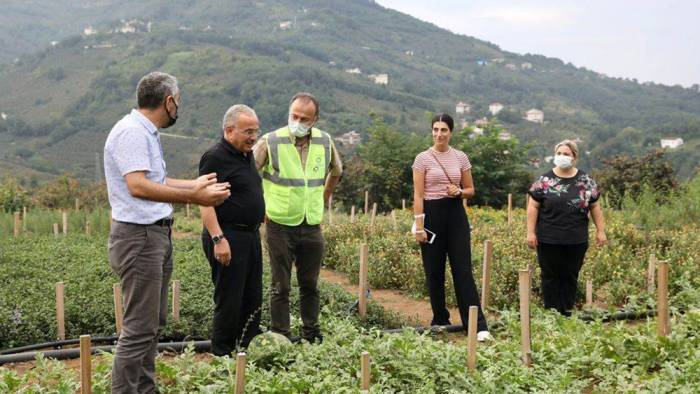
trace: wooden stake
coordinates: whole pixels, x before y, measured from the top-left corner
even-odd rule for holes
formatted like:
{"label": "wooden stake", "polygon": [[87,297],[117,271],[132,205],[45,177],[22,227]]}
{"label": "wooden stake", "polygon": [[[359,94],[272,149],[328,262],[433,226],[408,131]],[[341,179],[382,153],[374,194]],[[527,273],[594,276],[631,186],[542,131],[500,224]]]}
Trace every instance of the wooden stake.
{"label": "wooden stake", "polygon": [[373,228],[375,224],[377,208],[377,203],[375,202],[372,207],[371,222],[371,227]]}
{"label": "wooden stake", "polygon": [[509,193],[508,196],[508,224],[511,225],[512,223],[512,212],[513,204],[512,197],[512,193]]}
{"label": "wooden stake", "polygon": [[476,339],[477,334],[478,306],[470,306],[469,310],[468,333],[468,344],[467,365],[469,370],[475,370],[476,366],[477,338]]}
{"label": "wooden stake", "polygon": [[91,234],[91,228],[90,221],[88,220],[86,220],[85,225],[85,234],[88,236],[92,235]]}
{"label": "wooden stake", "polygon": [[532,367],[531,341],[530,334],[530,273],[529,269],[520,269],[519,274],[520,311],[521,323],[521,340],[522,360],[525,366]]}
{"label": "wooden stake", "polygon": [[367,191],[365,191],[364,212],[364,214],[367,215],[369,211],[369,192]]}
{"label": "wooden stake", "polygon": [[658,261],[658,272],[657,307],[658,313],[657,324],[657,328],[658,335],[664,337],[670,335],[670,322],[668,298],[668,281],[669,265],[667,261]]}
{"label": "wooden stake", "polygon": [[393,210],[391,211],[391,215],[393,226],[393,230],[396,231],[398,230],[398,225],[395,210]]}
{"label": "wooden stake", "polygon": [[62,222],[63,228],[62,226],[63,231],[63,235],[67,235],[68,231],[68,216],[66,211],[62,211]]}
{"label": "wooden stake", "polygon": [[26,232],[27,216],[27,207],[25,206],[23,207],[22,224],[22,231],[25,232]]}
{"label": "wooden stake", "polygon": [[190,217],[190,205],[188,202],[186,205],[186,218],[189,219]]}
{"label": "wooden stake", "polygon": [[64,288],[64,282],[57,282],[55,285],[56,311],[57,325],[57,335],[59,340],[65,340],[65,314],[64,297],[65,293]]}
{"label": "wooden stake", "polygon": [[172,283],[172,290],[173,294],[172,303],[172,317],[175,322],[179,321],[180,313],[180,281],[175,279]]}
{"label": "wooden stake", "polygon": [[481,302],[482,310],[486,310],[490,305],[490,289],[491,267],[493,259],[493,245],[491,240],[485,240],[484,243],[482,278],[482,298]]}
{"label": "wooden stake", "polygon": [[332,213],[332,208],[333,198],[332,194],[329,198],[328,205],[328,214],[329,226],[332,225],[333,220]]}
{"label": "wooden stake", "polygon": [[647,278],[646,277],[647,283],[647,290],[650,294],[654,292],[654,279],[656,272],[656,268],[657,260],[655,254],[650,254],[648,261]]}
{"label": "wooden stake", "polygon": [[58,223],[54,223],[53,226],[53,230],[54,236],[58,237],[59,235],[59,225]]}
{"label": "wooden stake", "polygon": [[402,210],[405,210],[406,208],[406,200],[404,199],[402,199]]}
{"label": "wooden stake", "polygon": [[14,214],[14,220],[13,233],[14,237],[18,237],[20,233],[21,229],[20,211],[16,211]]}
{"label": "wooden stake", "polygon": [[592,280],[588,279],[586,283],[586,306],[591,307],[592,307],[593,303],[593,285]]}
{"label": "wooden stake", "polygon": [[89,394],[92,392],[91,381],[91,339],[90,335],[80,335],[80,366],[81,394]]}
{"label": "wooden stake", "polygon": [[246,353],[241,352],[236,355],[236,377],[235,394],[243,394],[245,391],[245,386],[246,378],[245,380],[246,360]]}
{"label": "wooden stake", "polygon": [[77,213],[80,209],[80,202],[78,198],[76,198],[75,201],[75,210]]}
{"label": "wooden stake", "polygon": [[365,319],[367,311],[367,286],[368,264],[368,245],[364,242],[360,247],[360,261],[359,284],[358,306],[360,318]]}
{"label": "wooden stake", "polygon": [[353,205],[351,208],[351,212],[350,221],[352,223],[354,223],[355,219],[355,208],[357,208]]}
{"label": "wooden stake", "polygon": [[120,283],[114,283],[113,286],[114,311],[115,317],[116,333],[118,337],[120,335],[123,322],[123,305],[121,287]]}
{"label": "wooden stake", "polygon": [[368,352],[363,352],[361,356],[361,391],[368,391],[370,387],[370,378],[371,374],[370,367],[370,356]]}

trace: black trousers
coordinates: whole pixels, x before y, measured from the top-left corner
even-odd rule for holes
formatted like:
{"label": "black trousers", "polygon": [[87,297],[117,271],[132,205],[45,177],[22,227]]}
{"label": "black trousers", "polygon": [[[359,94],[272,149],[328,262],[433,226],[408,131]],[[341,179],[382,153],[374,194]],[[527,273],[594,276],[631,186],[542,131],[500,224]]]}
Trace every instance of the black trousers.
{"label": "black trousers", "polygon": [[588,243],[569,245],[563,245],[539,243],[537,247],[538,262],[541,270],[542,290],[545,308],[554,309],[569,317],[576,301],[578,276],[588,247]]}
{"label": "black trousers", "polygon": [[445,273],[446,259],[449,255],[450,266],[454,283],[459,312],[465,329],[468,327],[469,306],[478,306],[477,331],[484,331],[488,329],[484,315],[480,305],[480,301],[472,271],[471,259],[470,232],[469,224],[460,199],[446,198],[437,200],[424,200],[425,227],[436,234],[435,241],[431,244],[426,243],[421,245],[422,259],[428,287],[433,315],[432,325],[450,325],[450,315],[445,305]]}
{"label": "black trousers", "polygon": [[260,327],[262,300],[262,253],[259,232],[229,228],[222,226],[223,231],[231,249],[231,260],[228,266],[224,266],[214,258],[214,245],[208,232],[204,232],[202,238],[204,252],[209,262],[211,269],[211,278],[215,288],[213,297],[215,305],[211,339],[212,345],[212,353],[218,356],[229,355],[240,347],[247,347],[254,336],[260,333]]}

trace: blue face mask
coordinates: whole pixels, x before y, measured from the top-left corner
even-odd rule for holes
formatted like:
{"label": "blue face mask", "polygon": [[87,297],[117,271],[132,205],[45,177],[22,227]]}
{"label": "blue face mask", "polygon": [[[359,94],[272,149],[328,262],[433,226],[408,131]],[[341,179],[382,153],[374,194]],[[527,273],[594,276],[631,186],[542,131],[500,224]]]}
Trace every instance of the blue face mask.
{"label": "blue face mask", "polygon": [[295,122],[290,119],[288,122],[288,126],[291,134],[296,137],[303,137],[307,135],[309,133],[310,127],[302,124],[299,122]]}

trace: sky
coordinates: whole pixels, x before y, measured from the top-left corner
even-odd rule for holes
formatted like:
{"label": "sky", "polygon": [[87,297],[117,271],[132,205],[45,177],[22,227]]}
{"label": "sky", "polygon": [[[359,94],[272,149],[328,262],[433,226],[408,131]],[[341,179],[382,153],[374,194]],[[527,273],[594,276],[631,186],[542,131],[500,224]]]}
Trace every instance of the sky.
{"label": "sky", "polygon": [[700,0],[607,0],[574,1],[566,0],[501,0],[497,1],[475,0],[377,0],[380,5],[405,13],[451,31],[491,42],[504,50],[521,54],[529,53],[558,58],[566,62],[614,77],[636,78],[640,82],[650,81],[671,85],[679,84],[685,86],[700,84]]}

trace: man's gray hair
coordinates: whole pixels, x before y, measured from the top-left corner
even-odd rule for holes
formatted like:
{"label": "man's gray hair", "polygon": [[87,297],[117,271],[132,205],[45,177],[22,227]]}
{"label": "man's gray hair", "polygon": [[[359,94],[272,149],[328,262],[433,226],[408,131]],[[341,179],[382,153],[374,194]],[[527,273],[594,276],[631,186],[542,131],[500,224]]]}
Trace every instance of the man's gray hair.
{"label": "man's gray hair", "polygon": [[223,118],[222,125],[222,129],[225,130],[229,126],[234,126],[241,114],[245,114],[258,118],[254,110],[246,105],[242,104],[237,104],[230,107],[226,112]]}
{"label": "man's gray hair", "polygon": [[141,78],[137,87],[137,99],[139,108],[153,109],[163,104],[168,96],[175,96],[179,94],[178,82],[174,76],[166,73],[156,71],[148,74]]}

